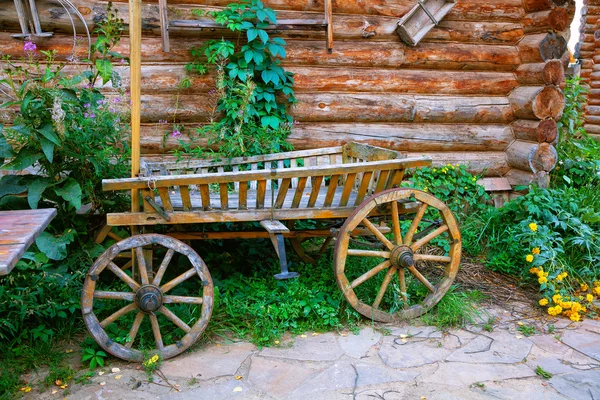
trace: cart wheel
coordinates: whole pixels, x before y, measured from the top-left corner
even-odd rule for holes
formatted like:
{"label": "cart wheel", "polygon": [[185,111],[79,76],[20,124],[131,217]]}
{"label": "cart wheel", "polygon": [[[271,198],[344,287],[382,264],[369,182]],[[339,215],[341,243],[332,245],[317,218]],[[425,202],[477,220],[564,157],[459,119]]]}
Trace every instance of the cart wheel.
{"label": "cart wheel", "polygon": [[[104,252],[93,265],[86,276],[82,292],[82,311],[85,322],[90,333],[100,346],[115,356],[128,361],[143,361],[144,354],[141,348],[145,348],[151,354],[160,353],[164,359],[170,358],[186,350],[197,340],[205,329],[211,317],[213,306],[213,284],[209,271],[202,259],[192,248],[178,240],[167,236],[156,234],[144,234],[130,237],[116,243]],[[139,276],[139,282],[118,266],[114,262],[122,252],[131,252],[135,252],[137,262],[136,271]],[[173,268],[167,268],[176,252],[185,256],[191,267],[182,274],[173,274]],[[165,253],[156,271],[146,267],[148,261],[145,256],[144,246],[153,246],[153,254]],[[133,347],[146,317],[148,318],[153,341]],[[180,310],[186,310],[185,322],[165,305],[172,304]],[[111,281],[110,290],[98,290],[97,286],[105,285],[106,280]],[[116,327],[118,320],[123,321],[125,330]],[[174,277],[166,283],[161,283],[165,275]],[[113,290],[118,285],[124,287],[123,291]],[[187,292],[191,291],[192,295],[180,295]],[[162,321],[163,331],[159,322],[159,317]],[[170,295],[171,290],[179,295]],[[101,274],[104,270],[112,273]],[[114,274],[118,278],[115,284]],[[187,281],[195,277],[194,281]]]}
{"label": "cart wheel", "polygon": [[[416,318],[437,304],[449,289],[457,273],[461,255],[461,244],[460,233],[455,219],[448,207],[434,196],[419,190],[402,188],[388,190],[372,196],[359,205],[342,226],[336,242],[334,261],[337,282],[348,302],[361,314],[376,321],[387,322]],[[371,247],[361,246],[359,241],[351,240],[350,233],[360,225],[370,230],[383,246],[383,250],[375,250]],[[377,230],[372,221],[376,220],[378,214],[390,215],[392,231],[388,238]]]}

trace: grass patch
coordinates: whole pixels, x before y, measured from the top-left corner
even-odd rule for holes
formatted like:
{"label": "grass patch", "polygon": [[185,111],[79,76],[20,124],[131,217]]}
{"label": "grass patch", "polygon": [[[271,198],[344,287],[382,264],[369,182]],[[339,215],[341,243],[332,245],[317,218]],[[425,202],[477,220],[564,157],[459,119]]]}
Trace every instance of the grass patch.
{"label": "grass patch", "polygon": [[474,290],[468,291],[458,291],[457,287],[453,286],[437,305],[431,311],[420,318],[423,323],[435,326],[439,329],[457,328],[462,327],[468,324],[476,323],[478,319],[482,316],[482,311],[478,306],[486,297],[479,291]]}

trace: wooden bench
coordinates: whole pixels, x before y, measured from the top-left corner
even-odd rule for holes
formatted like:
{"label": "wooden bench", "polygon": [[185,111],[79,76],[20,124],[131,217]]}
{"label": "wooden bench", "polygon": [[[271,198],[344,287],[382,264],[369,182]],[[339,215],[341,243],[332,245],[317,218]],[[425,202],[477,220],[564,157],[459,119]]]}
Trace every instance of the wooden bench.
{"label": "wooden bench", "polygon": [[0,211],[0,276],[9,274],[13,268],[29,247],[50,223],[57,213],[56,209],[49,209],[26,210],[8,211]]}

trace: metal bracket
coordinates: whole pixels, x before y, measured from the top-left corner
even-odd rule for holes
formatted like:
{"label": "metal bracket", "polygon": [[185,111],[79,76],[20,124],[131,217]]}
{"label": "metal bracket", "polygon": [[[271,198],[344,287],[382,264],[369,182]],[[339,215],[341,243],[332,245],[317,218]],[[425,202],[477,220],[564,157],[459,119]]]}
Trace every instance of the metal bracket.
{"label": "metal bracket", "polygon": [[277,253],[279,257],[281,272],[278,274],[274,275],[276,279],[280,280],[285,279],[295,278],[299,276],[299,273],[295,272],[290,272],[288,268],[284,239],[283,234],[279,233],[271,235],[271,239],[275,247]]}
{"label": "metal bracket", "polygon": [[155,202],[153,198],[149,196],[145,196],[145,198],[144,198],[148,203],[164,220],[169,221],[171,220],[171,218],[158,203]]}

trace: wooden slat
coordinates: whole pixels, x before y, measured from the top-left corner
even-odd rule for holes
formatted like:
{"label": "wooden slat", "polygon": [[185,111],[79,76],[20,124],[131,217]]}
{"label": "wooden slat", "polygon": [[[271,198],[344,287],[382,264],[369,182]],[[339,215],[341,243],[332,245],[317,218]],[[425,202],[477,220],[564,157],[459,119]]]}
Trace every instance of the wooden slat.
{"label": "wooden slat", "polygon": [[[239,164],[234,164],[232,167],[232,171],[235,172],[239,172]],[[239,190],[239,182],[234,182],[234,191],[238,192]]]}
{"label": "wooden slat", "polygon": [[376,185],[373,193],[377,193],[382,191],[385,190],[387,181],[390,173],[390,171],[380,171],[377,180]]}
{"label": "wooden slat", "polygon": [[324,178],[323,176],[314,176],[316,177],[311,177],[311,180],[312,188],[308,203],[308,207],[310,208],[314,207],[315,204],[317,200],[320,190],[320,188]]}
{"label": "wooden slat", "polygon": [[387,187],[388,189],[398,187],[402,181],[404,176],[404,171],[405,170],[401,169],[393,172],[393,175],[390,180],[389,178]]}
{"label": "wooden slat", "polygon": [[188,211],[192,209],[192,205],[190,195],[189,188],[187,185],[183,185],[179,187],[179,191],[181,196],[183,205],[183,210]]}
{"label": "wooden slat", "polygon": [[238,209],[242,210],[246,210],[248,208],[247,205],[248,182],[243,181],[239,183],[239,194]]}
{"label": "wooden slat", "polygon": [[[250,189],[252,190],[256,190],[257,188],[257,182],[253,180],[251,180],[250,183]],[[258,164],[256,163],[252,163],[251,166],[251,171],[257,171],[258,169]]]}
{"label": "wooden slat", "polygon": [[278,190],[277,198],[275,204],[275,208],[279,209],[282,208],[284,202],[288,191],[291,184],[291,178],[286,178],[282,180],[281,181],[280,186]]}
{"label": "wooden slat", "polygon": [[372,171],[368,171],[363,174],[359,189],[358,190],[358,194],[355,201],[355,205],[359,205],[362,202],[366,195],[370,185],[373,174],[373,172]]}
{"label": "wooden slat", "polygon": [[303,193],[306,186],[307,181],[307,177],[300,177],[298,183],[292,203],[292,208],[298,208],[302,199]]}
{"label": "wooden slat", "polygon": [[143,208],[144,212],[149,213],[153,213],[157,212],[154,209],[146,199],[148,195],[151,199],[155,199],[155,195],[154,191],[146,188],[141,190],[141,193],[143,201]]}
{"label": "wooden slat", "polygon": [[169,188],[165,187],[160,187],[158,189],[161,200],[162,205],[166,212],[170,212],[174,211],[172,206],[169,192]]}
{"label": "wooden slat", "polygon": [[267,180],[260,180],[258,181],[257,182],[257,187],[256,208],[259,209],[263,209],[265,204],[265,196]]}
{"label": "wooden slat", "polygon": [[202,201],[202,206],[204,210],[208,210],[211,209],[210,198],[210,193],[208,184],[201,184],[200,186],[200,190]]}
{"label": "wooden slat", "polygon": [[[290,169],[294,169],[297,168],[297,160],[296,158],[292,158],[291,160],[290,158]],[[291,187],[295,189],[298,185],[298,178],[292,178],[292,183]]]}
{"label": "wooden slat", "polygon": [[343,191],[342,194],[339,205],[340,207],[344,207],[347,205],[350,194],[354,185],[354,182],[356,178],[357,173],[349,173],[346,178]]}
{"label": "wooden slat", "polygon": [[324,203],[324,207],[330,207],[332,204],[338,183],[341,177],[340,175],[332,175],[329,184],[327,191],[326,197]]}
{"label": "wooden slat", "polygon": [[220,183],[219,186],[220,197],[220,201],[221,209],[228,209],[229,207],[228,192],[228,187],[227,183]]}

